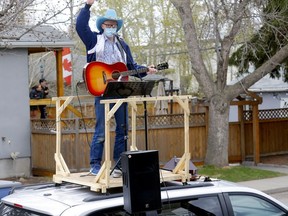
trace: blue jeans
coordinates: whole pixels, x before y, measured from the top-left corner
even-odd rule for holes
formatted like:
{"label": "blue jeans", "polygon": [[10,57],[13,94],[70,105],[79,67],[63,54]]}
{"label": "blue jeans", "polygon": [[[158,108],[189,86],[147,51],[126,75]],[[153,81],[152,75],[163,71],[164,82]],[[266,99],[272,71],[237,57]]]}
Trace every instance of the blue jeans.
{"label": "blue jeans", "polygon": [[[101,104],[100,101],[103,97],[95,97],[95,109],[96,121],[95,130],[90,148],[90,163],[91,167],[97,163],[101,163],[102,159],[104,145],[105,139],[105,117],[104,104]],[[118,161],[122,153],[125,149],[126,142],[125,141],[126,137],[125,136],[125,128],[128,133],[128,110],[126,105],[122,104],[115,113],[114,115],[116,123],[114,148],[113,157],[114,161]],[[110,110],[113,105],[115,104],[110,104]],[[124,120],[126,115],[126,121]]]}

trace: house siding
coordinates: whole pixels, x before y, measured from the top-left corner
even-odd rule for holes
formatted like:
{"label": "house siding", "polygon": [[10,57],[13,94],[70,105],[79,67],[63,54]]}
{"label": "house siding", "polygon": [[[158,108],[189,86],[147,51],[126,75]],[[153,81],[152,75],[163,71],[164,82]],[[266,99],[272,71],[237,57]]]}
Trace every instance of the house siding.
{"label": "house siding", "polygon": [[[0,175],[1,178],[13,176],[26,175],[26,176],[30,175],[31,165],[31,157],[30,136],[31,132],[30,127],[29,94],[28,81],[28,49],[2,49],[0,52],[1,57],[0,60],[0,87],[1,95],[0,118],[1,119],[0,124],[0,166],[1,170]],[[16,159],[12,159],[11,154],[17,155]]]}
{"label": "house siding", "polygon": [[259,109],[261,110],[268,109],[275,109],[284,108],[286,107],[281,107],[284,105],[280,102],[288,98],[288,95],[285,95],[288,93],[283,92],[279,93],[275,92],[274,93],[270,92],[269,93],[263,92],[265,93],[259,94],[263,99],[263,103],[259,105]]}

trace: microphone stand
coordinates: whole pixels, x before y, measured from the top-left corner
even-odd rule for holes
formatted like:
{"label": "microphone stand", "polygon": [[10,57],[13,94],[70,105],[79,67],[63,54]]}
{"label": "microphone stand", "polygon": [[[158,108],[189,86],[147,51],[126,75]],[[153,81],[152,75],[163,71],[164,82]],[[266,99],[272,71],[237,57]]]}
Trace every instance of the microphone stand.
{"label": "microphone stand", "polygon": [[[147,124],[148,126],[147,111],[147,103],[144,99],[143,105],[144,103],[144,120],[145,136],[145,149],[148,150],[148,129]],[[135,67],[132,60],[128,54],[127,56],[127,53],[123,46],[123,44],[122,44],[118,34],[116,33],[114,34],[112,35],[114,35],[116,39],[119,43],[122,49],[126,54],[127,59],[127,63],[129,61],[133,68],[137,73],[137,74],[141,81],[143,81],[143,80],[138,71]],[[146,94],[144,94],[144,97],[146,97]],[[121,50],[120,51],[121,53]]]}
{"label": "microphone stand", "polygon": [[[128,62],[132,65],[133,69],[137,72],[138,77],[143,81],[140,75],[138,69],[137,71],[134,65],[131,57],[127,53],[125,49],[124,48],[123,44],[122,44],[118,34],[116,33],[114,34],[113,34],[115,38],[116,42],[116,44],[122,56],[122,57],[124,61],[124,57],[123,52],[125,52],[127,59],[127,64],[128,66]],[[127,147],[128,143],[127,142],[128,138],[127,115],[126,113],[127,109],[127,102],[126,102],[122,105],[124,105],[124,125],[122,125],[124,130],[124,151],[127,151]],[[121,166],[121,156],[116,163],[115,165],[110,172],[110,176],[112,174],[116,167],[122,171]],[[119,43],[120,46],[118,46]],[[118,41],[118,44],[117,43]],[[147,141],[147,138],[146,139]],[[147,150],[147,147],[146,148]]]}

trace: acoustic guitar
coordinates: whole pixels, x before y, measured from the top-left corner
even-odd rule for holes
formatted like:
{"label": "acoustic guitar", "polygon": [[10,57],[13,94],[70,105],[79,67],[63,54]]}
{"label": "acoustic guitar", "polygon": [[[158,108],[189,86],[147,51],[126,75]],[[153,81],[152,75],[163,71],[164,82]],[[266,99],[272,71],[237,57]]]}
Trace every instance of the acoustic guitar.
{"label": "acoustic guitar", "polygon": [[[134,75],[148,72],[150,70],[147,67],[135,70],[127,70],[127,66],[123,63],[122,62],[118,62],[113,64],[108,64],[101,62],[94,61],[87,64],[86,65],[83,70],[83,77],[86,84],[87,89],[89,93],[95,96],[101,96],[104,92],[107,85],[109,81],[128,81],[128,76],[130,75]],[[154,67],[158,70],[162,70],[168,68],[168,63],[166,62],[167,63],[162,63]]]}

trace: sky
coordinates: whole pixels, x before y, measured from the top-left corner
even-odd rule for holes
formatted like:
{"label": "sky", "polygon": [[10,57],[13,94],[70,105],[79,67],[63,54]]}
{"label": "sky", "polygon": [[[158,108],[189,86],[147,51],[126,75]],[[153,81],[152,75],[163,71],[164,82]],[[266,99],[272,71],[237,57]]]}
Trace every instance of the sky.
{"label": "sky", "polygon": [[[26,16],[30,23],[35,23],[40,21],[48,17],[52,19],[47,22],[44,24],[52,25],[59,29],[60,30],[67,31],[71,21],[70,22],[71,12],[70,3],[72,2],[74,6],[73,9],[73,14],[75,15],[79,9],[79,8],[83,6],[85,1],[81,0],[53,0],[48,1],[40,0],[36,0],[35,4],[29,8],[28,12]],[[56,13],[60,13],[59,14],[55,16]],[[66,6],[69,5],[69,7]]]}

